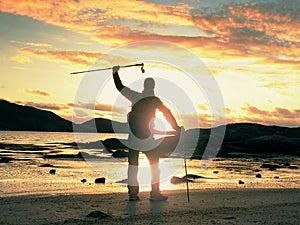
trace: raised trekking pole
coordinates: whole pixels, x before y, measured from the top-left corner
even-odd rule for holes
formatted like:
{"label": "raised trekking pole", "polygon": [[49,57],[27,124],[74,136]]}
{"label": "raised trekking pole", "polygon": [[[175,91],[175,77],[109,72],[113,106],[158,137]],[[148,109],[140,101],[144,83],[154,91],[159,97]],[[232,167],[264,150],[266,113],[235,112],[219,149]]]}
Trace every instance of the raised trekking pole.
{"label": "raised trekking pole", "polygon": [[[69,73],[72,75],[84,73],[91,72],[93,72],[105,70],[110,70],[113,68],[112,67],[108,68],[96,69],[91,70],[81,71]],[[138,64],[134,64],[122,66],[119,67],[121,68],[132,67],[139,66],[137,67],[141,66],[141,70],[143,74],[144,72],[145,74],[144,63],[140,63]]]}
{"label": "raised trekking pole", "polygon": [[189,194],[189,188],[187,175],[187,171],[186,158],[184,153],[184,164],[185,168],[186,182],[187,196],[188,201],[190,201]]}

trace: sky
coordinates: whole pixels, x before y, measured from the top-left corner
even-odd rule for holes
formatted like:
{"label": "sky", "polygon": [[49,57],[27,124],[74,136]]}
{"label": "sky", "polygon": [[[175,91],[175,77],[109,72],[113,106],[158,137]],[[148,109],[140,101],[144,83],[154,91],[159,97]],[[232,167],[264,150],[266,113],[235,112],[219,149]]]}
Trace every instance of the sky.
{"label": "sky", "polygon": [[[140,68],[134,67],[120,70],[120,75],[124,84],[137,89],[142,85],[141,81],[146,77],[154,77],[158,89],[156,93],[172,111],[180,123],[188,128],[213,126],[217,124],[246,122],[293,127],[300,127],[300,97],[300,0],[275,0],[231,1],[209,0],[161,1],[155,0],[149,1],[135,0],[121,1],[103,0],[99,1],[89,0],[66,1],[62,0],[49,1],[29,0],[24,1],[0,0],[0,98],[12,102],[51,111],[62,117],[79,123],[87,120],[94,116],[112,119],[124,122],[131,103],[121,97],[114,86],[110,70],[94,73],[70,75],[71,72],[144,62],[146,73],[141,75]],[[91,86],[82,85],[88,78]],[[209,94],[217,91],[217,96]],[[163,116],[157,115],[162,120]]]}

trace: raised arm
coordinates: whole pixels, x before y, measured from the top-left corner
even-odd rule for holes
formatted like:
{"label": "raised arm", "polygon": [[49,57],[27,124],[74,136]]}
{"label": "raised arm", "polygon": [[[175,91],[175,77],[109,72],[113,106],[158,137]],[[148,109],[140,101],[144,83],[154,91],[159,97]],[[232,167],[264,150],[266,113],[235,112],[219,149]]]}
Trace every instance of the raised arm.
{"label": "raised arm", "polygon": [[113,77],[115,85],[117,89],[117,90],[121,92],[121,91],[125,86],[123,85],[118,73],[118,72],[120,68],[120,66],[114,66],[113,69]]}
{"label": "raised arm", "polygon": [[114,66],[113,69],[113,77],[115,85],[118,91],[120,91],[120,93],[130,101],[133,103],[137,102],[140,98],[141,100],[141,94],[135,91],[134,91],[127,87],[123,85],[123,84],[119,76],[118,72],[120,68],[120,66]]}

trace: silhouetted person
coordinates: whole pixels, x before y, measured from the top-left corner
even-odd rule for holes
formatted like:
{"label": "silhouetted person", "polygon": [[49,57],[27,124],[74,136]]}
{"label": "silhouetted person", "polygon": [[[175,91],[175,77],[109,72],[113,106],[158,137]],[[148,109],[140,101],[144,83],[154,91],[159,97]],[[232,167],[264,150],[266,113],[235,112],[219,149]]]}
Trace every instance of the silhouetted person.
{"label": "silhouetted person", "polygon": [[[179,133],[181,129],[178,125],[170,110],[166,107],[160,99],[154,95],[154,91],[155,83],[153,78],[146,78],[144,82],[144,90],[140,93],[132,90],[122,84],[118,72],[120,68],[119,66],[113,67],[113,75],[115,86],[121,93],[125,97],[133,104],[131,110],[128,114],[128,121],[131,132],[129,134],[128,140],[129,144],[128,169],[128,185],[129,201],[135,201],[139,200],[138,194],[139,192],[139,185],[137,177],[138,171],[138,164],[139,150],[145,153],[150,164],[151,178],[151,187],[150,200],[157,201],[165,201],[168,197],[161,194],[160,191],[160,179],[159,160],[161,147],[164,148],[164,144],[156,146],[153,136],[155,115],[157,110],[161,111],[166,119],[173,129]],[[166,141],[166,145],[174,147],[178,139],[176,136],[175,141],[171,140],[172,144],[170,145],[170,141]]]}

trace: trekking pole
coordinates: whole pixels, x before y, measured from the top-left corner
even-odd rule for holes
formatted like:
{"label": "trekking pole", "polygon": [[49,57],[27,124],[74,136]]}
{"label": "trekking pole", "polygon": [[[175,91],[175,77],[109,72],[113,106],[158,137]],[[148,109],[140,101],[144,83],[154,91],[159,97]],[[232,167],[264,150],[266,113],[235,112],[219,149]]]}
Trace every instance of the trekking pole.
{"label": "trekking pole", "polygon": [[188,203],[190,201],[189,194],[189,188],[187,174],[187,168],[185,154],[184,156],[184,164],[185,168],[186,182],[187,195]]}
{"label": "trekking pole", "polygon": [[[113,68],[114,67],[112,67],[108,68],[96,69],[91,70],[81,71],[69,73],[72,75],[84,73],[91,72],[93,72],[105,70],[109,70]],[[137,66],[141,66],[141,70],[143,74],[144,72],[145,74],[144,63],[140,63],[138,64],[134,64],[122,66],[119,67],[121,68],[132,67]]]}

